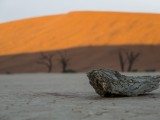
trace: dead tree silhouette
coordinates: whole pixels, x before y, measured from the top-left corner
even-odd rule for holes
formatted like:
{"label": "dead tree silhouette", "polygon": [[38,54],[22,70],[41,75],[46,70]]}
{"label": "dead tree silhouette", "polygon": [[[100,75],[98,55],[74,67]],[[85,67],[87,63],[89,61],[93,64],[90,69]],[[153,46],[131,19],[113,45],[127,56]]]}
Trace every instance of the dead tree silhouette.
{"label": "dead tree silhouette", "polygon": [[39,61],[37,61],[38,64],[45,65],[48,69],[49,74],[51,71],[52,73],[53,65],[53,60],[54,54],[50,54],[40,53],[41,57]]}
{"label": "dead tree silhouette", "polygon": [[123,73],[125,69],[125,63],[126,61],[123,57],[123,55],[121,51],[118,53],[118,55],[120,64],[121,70]]}
{"label": "dead tree silhouette", "polygon": [[128,67],[127,71],[131,71],[134,63],[135,63],[137,59],[140,55],[140,53],[135,53],[132,51],[128,52],[126,52],[127,59],[128,63]]}
{"label": "dead tree silhouette", "polygon": [[68,69],[69,61],[70,63],[70,58],[68,57],[66,52],[59,52],[60,58],[60,63],[62,67],[62,73],[66,73],[73,72],[71,73],[76,72],[74,70],[70,69]]}
{"label": "dead tree silhouette", "polygon": [[125,66],[127,62],[128,65],[127,70],[128,72],[132,71],[132,69],[134,64],[137,60],[137,59],[140,55],[139,51],[138,53],[132,52],[134,51],[124,50],[124,51],[120,51],[118,54],[120,66],[121,67],[121,71],[124,72],[125,70]]}

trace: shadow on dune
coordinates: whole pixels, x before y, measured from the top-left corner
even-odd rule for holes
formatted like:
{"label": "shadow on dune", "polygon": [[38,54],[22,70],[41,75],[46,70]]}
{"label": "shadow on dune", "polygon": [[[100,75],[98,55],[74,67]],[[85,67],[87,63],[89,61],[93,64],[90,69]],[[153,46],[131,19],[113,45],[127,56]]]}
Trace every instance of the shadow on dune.
{"label": "shadow on dune", "polygon": [[[160,46],[146,45],[138,45],[130,46],[132,45],[128,45],[124,46],[94,46],[80,47],[63,50],[55,51],[39,52],[35,53],[31,53],[12,55],[0,56],[0,73],[8,74],[19,73],[30,73],[45,72],[43,73],[52,72],[63,72],[63,67],[65,67],[67,72],[85,72],[91,69],[96,68],[109,68],[117,70],[120,70],[120,66],[118,58],[118,52],[122,50],[126,51],[131,50],[134,52],[138,52],[141,53],[133,68],[135,70],[143,71],[144,70],[148,70],[159,71],[160,69]],[[49,68],[47,65],[49,61],[52,65],[49,71],[48,67]]]}

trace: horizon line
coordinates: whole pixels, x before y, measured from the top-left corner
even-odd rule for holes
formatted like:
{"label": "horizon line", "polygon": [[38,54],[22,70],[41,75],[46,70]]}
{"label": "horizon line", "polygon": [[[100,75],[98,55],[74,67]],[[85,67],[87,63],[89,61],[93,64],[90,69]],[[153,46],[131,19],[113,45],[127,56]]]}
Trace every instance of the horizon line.
{"label": "horizon line", "polygon": [[62,13],[52,14],[41,15],[37,15],[29,17],[23,17],[19,19],[8,20],[4,22],[1,22],[1,20],[0,20],[0,24],[3,24],[13,22],[24,20],[37,18],[46,17],[54,16],[61,15],[65,15],[78,12],[99,12],[114,13],[120,13],[124,14],[122,13],[127,14],[127,13],[130,14],[147,14],[156,15],[160,15],[160,13],[159,12],[155,13],[157,12],[142,12],[128,11],[115,11],[117,10],[113,11],[107,10],[108,11],[100,10],[77,10],[75,11],[71,11]]}

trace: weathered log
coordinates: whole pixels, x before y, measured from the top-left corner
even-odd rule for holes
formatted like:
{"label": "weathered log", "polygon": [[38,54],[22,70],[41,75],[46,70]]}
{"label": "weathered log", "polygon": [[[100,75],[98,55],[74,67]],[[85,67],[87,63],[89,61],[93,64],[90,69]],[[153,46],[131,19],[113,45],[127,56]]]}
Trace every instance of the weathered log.
{"label": "weathered log", "polygon": [[92,70],[87,73],[88,79],[89,77],[89,82],[91,85],[99,95],[104,97],[110,95],[135,96],[140,95],[145,93],[150,92],[156,89],[158,89],[160,80],[160,76],[128,76],[122,75],[118,72],[113,70],[107,69],[98,69],[96,70]]}

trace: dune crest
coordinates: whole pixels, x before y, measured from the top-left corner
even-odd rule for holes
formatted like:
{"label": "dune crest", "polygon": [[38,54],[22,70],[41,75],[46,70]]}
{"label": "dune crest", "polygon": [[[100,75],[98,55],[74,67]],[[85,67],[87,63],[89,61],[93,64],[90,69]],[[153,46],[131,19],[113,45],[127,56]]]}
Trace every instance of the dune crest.
{"label": "dune crest", "polygon": [[68,48],[84,46],[97,45],[139,45],[160,45],[160,37],[159,33],[160,29],[160,14],[130,13],[106,12],[71,12],[71,13],[59,15],[40,17],[22,20],[6,23],[0,24],[0,40],[1,44],[0,55],[16,54],[21,53],[29,53],[43,51],[54,50],[58,50]]}

